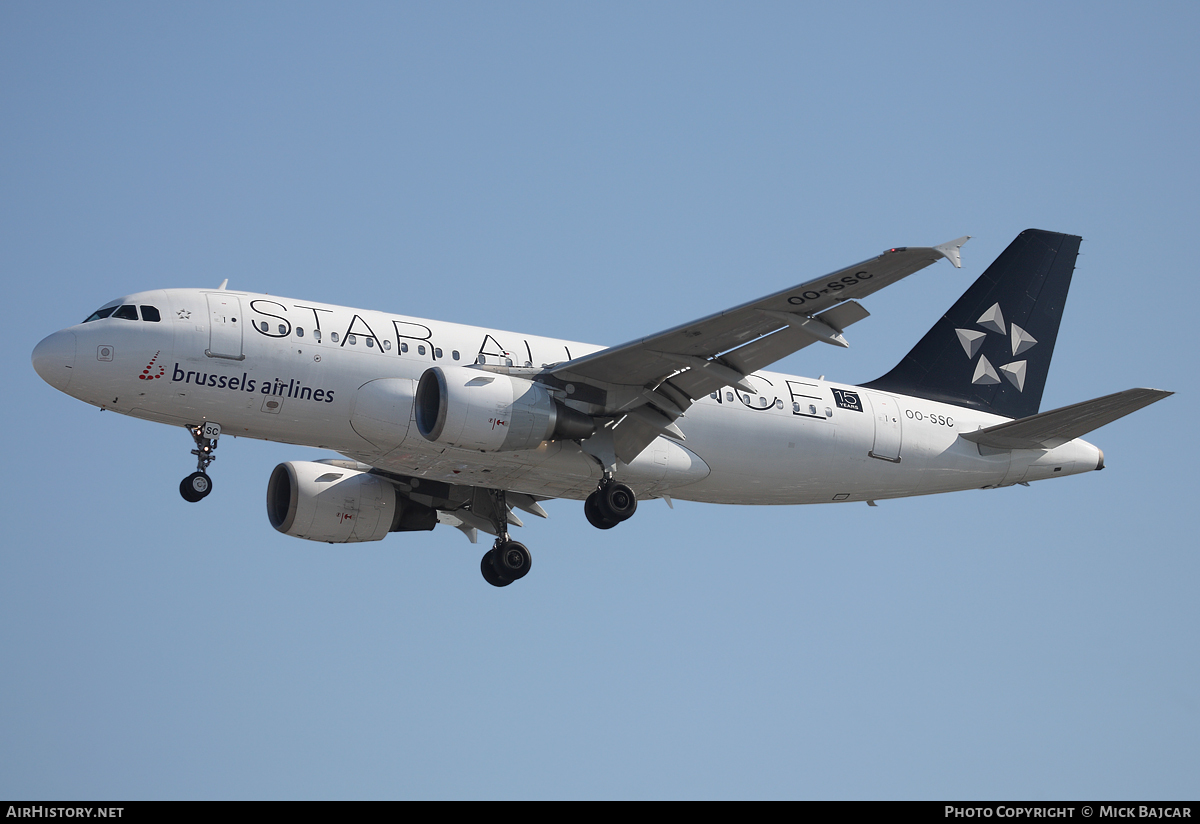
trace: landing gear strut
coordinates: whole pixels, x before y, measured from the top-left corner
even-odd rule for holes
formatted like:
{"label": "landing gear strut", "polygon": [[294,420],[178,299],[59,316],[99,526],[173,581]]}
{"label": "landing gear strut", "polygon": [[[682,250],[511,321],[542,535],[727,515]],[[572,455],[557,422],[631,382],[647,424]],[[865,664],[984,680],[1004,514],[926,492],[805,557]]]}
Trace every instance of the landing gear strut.
{"label": "landing gear strut", "polygon": [[208,422],[202,425],[187,427],[197,446],[190,453],[197,456],[197,471],[183,479],[179,488],[181,496],[188,502],[198,502],[207,496],[212,490],[212,483],[207,473],[207,468],[215,459],[215,451],[221,431],[220,425],[212,422]]}
{"label": "landing gear strut", "polygon": [[531,553],[522,543],[509,539],[507,525],[508,510],[504,490],[488,490],[491,501],[491,520],[497,530],[498,536],[492,548],[481,558],[481,572],[486,582],[496,587],[504,587],[528,574],[531,567]]}
{"label": "landing gear strut", "polygon": [[585,502],[584,509],[585,515],[591,524],[600,529],[610,529],[633,515],[637,507],[636,495],[627,485],[617,482],[610,476],[605,476],[598,489],[589,495]]}

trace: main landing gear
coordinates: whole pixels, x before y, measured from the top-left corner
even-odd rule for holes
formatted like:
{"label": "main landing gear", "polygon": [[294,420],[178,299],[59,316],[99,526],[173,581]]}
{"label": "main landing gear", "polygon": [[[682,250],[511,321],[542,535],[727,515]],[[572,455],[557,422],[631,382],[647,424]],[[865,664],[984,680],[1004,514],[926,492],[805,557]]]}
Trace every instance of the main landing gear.
{"label": "main landing gear", "polygon": [[530,551],[521,543],[510,539],[508,533],[508,511],[504,490],[489,490],[491,520],[497,530],[498,536],[492,548],[481,558],[481,573],[486,582],[496,587],[504,587],[528,574],[532,563]]}
{"label": "main landing gear", "polygon": [[180,494],[188,502],[198,502],[207,496],[212,490],[212,484],[206,469],[216,457],[214,453],[221,431],[220,425],[212,422],[208,422],[202,425],[187,427],[197,446],[190,453],[197,456],[197,471],[184,478],[179,487]]}
{"label": "main landing gear", "polygon": [[626,520],[635,513],[637,506],[636,494],[626,485],[617,482],[610,476],[606,476],[601,482],[599,488],[588,496],[584,505],[585,516],[592,525],[600,529],[609,529]]}
{"label": "main landing gear", "polygon": [[525,576],[531,567],[531,555],[528,549],[521,543],[507,539],[506,535],[497,539],[492,549],[487,552],[481,560],[481,572],[486,582],[496,587],[503,587]]}

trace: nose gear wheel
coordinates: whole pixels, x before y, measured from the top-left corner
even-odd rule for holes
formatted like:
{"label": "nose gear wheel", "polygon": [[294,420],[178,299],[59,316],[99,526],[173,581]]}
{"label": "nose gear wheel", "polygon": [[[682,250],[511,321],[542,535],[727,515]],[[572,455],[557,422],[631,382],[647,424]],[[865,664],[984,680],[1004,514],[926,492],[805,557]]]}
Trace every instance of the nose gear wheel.
{"label": "nose gear wheel", "polygon": [[212,422],[208,422],[202,425],[189,426],[188,429],[197,447],[190,452],[197,457],[197,471],[191,474],[181,481],[179,489],[184,500],[194,504],[209,495],[212,489],[212,483],[206,469],[215,459],[215,451],[221,431],[220,425]]}
{"label": "nose gear wheel", "polygon": [[211,492],[212,487],[211,480],[204,472],[195,472],[185,478],[180,484],[180,494],[187,502],[199,502]]}

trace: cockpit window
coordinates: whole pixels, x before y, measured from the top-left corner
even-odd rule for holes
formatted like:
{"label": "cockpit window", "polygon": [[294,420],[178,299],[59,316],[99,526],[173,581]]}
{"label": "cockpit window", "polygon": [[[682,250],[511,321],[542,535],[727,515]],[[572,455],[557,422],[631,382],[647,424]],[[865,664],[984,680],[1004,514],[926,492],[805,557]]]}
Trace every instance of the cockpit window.
{"label": "cockpit window", "polygon": [[104,307],[98,310],[88,317],[84,322],[85,323],[101,319],[108,318],[116,310],[117,306],[116,304]]}
{"label": "cockpit window", "polygon": [[[96,311],[83,322],[85,323],[110,317],[137,321],[139,317],[138,312],[139,307],[132,305],[120,305],[115,302]],[[161,322],[161,314],[156,306],[140,305],[142,320],[149,322]]]}

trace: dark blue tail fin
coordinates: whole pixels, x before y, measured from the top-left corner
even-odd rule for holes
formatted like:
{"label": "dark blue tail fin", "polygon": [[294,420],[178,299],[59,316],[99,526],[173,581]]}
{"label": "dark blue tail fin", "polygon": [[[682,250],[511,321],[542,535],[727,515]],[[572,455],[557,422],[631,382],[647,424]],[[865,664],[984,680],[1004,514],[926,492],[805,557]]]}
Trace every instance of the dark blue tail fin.
{"label": "dark blue tail fin", "polygon": [[1021,233],[913,349],[893,370],[865,387],[964,406],[1013,418],[1027,417],[1038,412],[1081,239],[1077,236],[1030,229]]}

